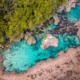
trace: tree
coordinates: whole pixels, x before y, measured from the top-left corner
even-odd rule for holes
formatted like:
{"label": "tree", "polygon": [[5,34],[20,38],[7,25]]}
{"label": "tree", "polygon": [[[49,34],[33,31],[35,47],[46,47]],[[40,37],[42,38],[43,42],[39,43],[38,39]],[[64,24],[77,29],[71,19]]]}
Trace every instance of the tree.
{"label": "tree", "polygon": [[[7,36],[11,38],[14,36],[14,37],[13,39],[19,36],[21,32],[25,29],[33,29],[31,30],[35,29],[35,26],[39,24],[40,24],[47,19],[51,18],[50,17],[60,5],[64,4],[66,0],[42,0],[44,1],[40,0],[0,0],[0,36],[3,37]],[[5,34],[4,36],[3,34],[5,33]]]}

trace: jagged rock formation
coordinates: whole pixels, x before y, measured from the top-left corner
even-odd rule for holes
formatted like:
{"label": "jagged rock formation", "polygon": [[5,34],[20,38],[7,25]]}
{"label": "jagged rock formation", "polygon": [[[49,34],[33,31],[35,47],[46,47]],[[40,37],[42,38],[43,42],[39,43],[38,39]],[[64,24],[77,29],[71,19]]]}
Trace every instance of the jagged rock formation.
{"label": "jagged rock formation", "polygon": [[36,41],[34,37],[33,37],[31,33],[27,32],[26,31],[25,38],[25,39],[29,45],[32,45],[36,43]]}

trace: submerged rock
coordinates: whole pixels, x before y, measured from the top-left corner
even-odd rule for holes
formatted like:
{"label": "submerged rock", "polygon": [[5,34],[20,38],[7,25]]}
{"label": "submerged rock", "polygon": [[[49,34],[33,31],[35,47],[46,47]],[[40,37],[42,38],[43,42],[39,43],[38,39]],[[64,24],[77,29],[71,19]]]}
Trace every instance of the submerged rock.
{"label": "submerged rock", "polygon": [[76,4],[78,5],[79,6],[80,6],[80,2]]}
{"label": "submerged rock", "polygon": [[42,49],[46,49],[51,46],[56,47],[58,47],[58,39],[52,35],[51,34],[47,34],[47,36],[43,38],[41,46]]}
{"label": "submerged rock", "polygon": [[32,45],[36,43],[36,42],[35,38],[30,34],[32,33],[26,32],[25,37],[25,39],[29,45]]}

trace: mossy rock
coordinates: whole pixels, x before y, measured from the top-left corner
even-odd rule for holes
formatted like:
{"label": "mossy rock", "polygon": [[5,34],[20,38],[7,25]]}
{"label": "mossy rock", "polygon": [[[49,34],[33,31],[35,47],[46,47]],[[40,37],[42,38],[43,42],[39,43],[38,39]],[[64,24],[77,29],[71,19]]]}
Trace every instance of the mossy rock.
{"label": "mossy rock", "polygon": [[44,35],[43,40],[46,40],[47,36],[45,36]]}

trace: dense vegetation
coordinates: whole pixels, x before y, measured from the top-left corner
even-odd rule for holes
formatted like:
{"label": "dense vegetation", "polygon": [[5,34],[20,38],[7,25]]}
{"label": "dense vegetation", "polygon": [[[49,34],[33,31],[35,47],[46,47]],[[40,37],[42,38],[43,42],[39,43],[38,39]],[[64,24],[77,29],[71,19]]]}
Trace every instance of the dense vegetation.
{"label": "dense vegetation", "polygon": [[15,38],[19,37],[20,34],[23,30],[28,28],[29,29],[35,29],[35,26],[39,24],[40,24],[47,19],[51,18],[50,17],[60,5],[64,4],[66,0],[0,0],[0,43],[3,43],[4,41],[4,39],[7,35],[10,39],[17,39]]}

